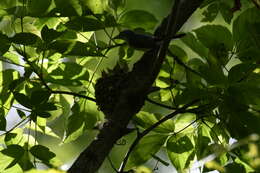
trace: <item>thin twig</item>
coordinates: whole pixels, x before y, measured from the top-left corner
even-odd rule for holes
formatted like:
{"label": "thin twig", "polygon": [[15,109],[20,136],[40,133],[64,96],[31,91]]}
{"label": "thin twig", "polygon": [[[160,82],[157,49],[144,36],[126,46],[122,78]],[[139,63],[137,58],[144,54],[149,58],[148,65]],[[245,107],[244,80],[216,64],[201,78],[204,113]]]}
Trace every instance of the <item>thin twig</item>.
{"label": "thin twig", "polygon": [[[5,135],[9,133],[15,129],[27,120],[29,120],[27,119],[31,116],[29,116],[27,117],[12,127],[10,130],[6,131],[4,131],[6,132],[0,135],[1,136]],[[26,123],[27,123],[27,122],[26,121]]]}
{"label": "thin twig", "polygon": [[119,173],[123,173],[123,171],[125,167],[129,157],[132,152],[137,144],[138,144],[140,140],[154,129],[166,121],[172,118],[178,114],[187,112],[187,110],[185,110],[200,100],[195,100],[190,103],[189,103],[178,109],[174,112],[168,115],[167,115],[163,118],[154,124],[152,125],[141,133],[138,134],[135,140],[130,147],[119,169]]}
{"label": "thin twig", "polygon": [[187,70],[197,75],[202,78],[204,77],[198,72],[194,70],[181,61],[178,56],[173,53],[169,50],[168,51],[169,56],[173,57],[178,64],[181,65]]}
{"label": "thin twig", "polygon": [[223,145],[216,132],[215,133],[215,129],[214,131],[202,118],[202,123],[206,125],[210,130],[211,128],[211,130],[219,142],[219,143]]}
{"label": "thin twig", "polygon": [[173,134],[175,135],[183,131],[192,125],[200,119],[196,119],[194,120],[189,124],[183,128]]}
{"label": "thin twig", "polygon": [[[101,58],[97,64],[90,79],[89,83],[87,87],[87,89],[88,91],[91,84],[98,69],[106,56],[106,55],[110,49],[108,48],[103,55],[105,56],[103,58],[102,56]],[[114,31],[114,27],[111,33],[111,36],[107,33],[105,29],[104,30],[107,35],[110,39],[108,44],[109,46],[111,45],[112,37]],[[98,45],[95,38],[95,42],[97,49],[98,47]]]}
{"label": "thin twig", "polygon": [[[25,62],[29,64],[29,65],[32,69],[33,72],[36,73],[36,74],[39,78],[42,83],[46,88],[47,89],[50,91],[51,91],[50,87],[49,87],[43,78],[43,76],[34,68],[34,64],[27,58],[26,49],[25,45],[23,45],[23,55]],[[23,34],[23,14],[20,19],[21,21],[21,28]],[[25,4],[24,5],[24,0],[23,1],[23,8]]]}
{"label": "thin twig", "polygon": [[25,67],[26,66],[13,62],[9,61],[11,60],[4,59],[6,58],[1,56],[0,59],[0,61],[10,64],[21,67]]}
{"label": "thin twig", "polygon": [[115,172],[118,172],[113,163],[109,155],[108,154],[107,158],[112,168]]}
{"label": "thin twig", "polygon": [[146,100],[151,103],[164,108],[172,110],[177,110],[178,108],[166,105],[159,103],[147,97]]}
{"label": "thin twig", "polygon": [[86,99],[91,101],[95,102],[97,101],[93,98],[83,95],[80,94],[67,91],[57,91],[51,90],[51,93],[54,94],[65,94],[74,96]]}
{"label": "thin twig", "polygon": [[[27,109],[21,108],[13,105],[10,107],[17,109],[28,112],[30,112],[32,111]],[[1,107],[9,111],[11,108],[9,108],[5,107],[2,103],[1,106]]]}

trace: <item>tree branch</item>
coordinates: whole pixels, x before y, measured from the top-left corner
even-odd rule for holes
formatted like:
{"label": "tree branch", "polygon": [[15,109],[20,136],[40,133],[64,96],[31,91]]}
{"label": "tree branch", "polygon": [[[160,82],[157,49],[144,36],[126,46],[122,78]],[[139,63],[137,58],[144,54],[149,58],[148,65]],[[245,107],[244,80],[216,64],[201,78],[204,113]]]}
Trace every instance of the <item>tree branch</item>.
{"label": "tree branch", "polygon": [[[68,171],[70,173],[92,173],[97,172],[100,167],[114,145],[125,133],[127,130],[127,126],[132,117],[142,108],[152,85],[159,72],[167,51],[170,40],[169,39],[165,39],[160,47],[145,52],[142,57],[134,66],[132,71],[127,74],[124,87],[120,92],[118,100],[115,105],[110,119],[100,131],[97,137],[80,155],[72,166]],[[170,15],[162,23],[155,33],[155,36],[162,36],[166,33],[170,36],[175,35],[180,28],[197,8],[199,7],[203,0],[175,0],[175,3]]]}
{"label": "tree branch", "polygon": [[154,124],[152,125],[141,133],[138,134],[137,137],[132,144],[129,149],[120,167],[119,172],[120,173],[124,173],[124,169],[128,160],[129,157],[132,152],[137,144],[138,144],[141,139],[157,127],[166,121],[172,118],[178,114],[188,112],[185,110],[200,100],[195,100],[185,105],[181,108],[178,109],[172,113],[166,116]]}

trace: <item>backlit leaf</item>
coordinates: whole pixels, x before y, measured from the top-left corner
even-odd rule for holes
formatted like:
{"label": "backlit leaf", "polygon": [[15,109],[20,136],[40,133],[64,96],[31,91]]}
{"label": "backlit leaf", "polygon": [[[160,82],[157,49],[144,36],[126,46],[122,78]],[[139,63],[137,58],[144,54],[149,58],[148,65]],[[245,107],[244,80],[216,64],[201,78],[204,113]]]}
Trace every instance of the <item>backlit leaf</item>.
{"label": "backlit leaf", "polygon": [[146,11],[138,10],[131,10],[122,15],[122,16],[120,19],[119,23],[124,26],[130,28],[134,29],[135,28],[142,28],[146,30],[150,30],[154,28],[158,21],[157,20],[154,16],[154,15]]}

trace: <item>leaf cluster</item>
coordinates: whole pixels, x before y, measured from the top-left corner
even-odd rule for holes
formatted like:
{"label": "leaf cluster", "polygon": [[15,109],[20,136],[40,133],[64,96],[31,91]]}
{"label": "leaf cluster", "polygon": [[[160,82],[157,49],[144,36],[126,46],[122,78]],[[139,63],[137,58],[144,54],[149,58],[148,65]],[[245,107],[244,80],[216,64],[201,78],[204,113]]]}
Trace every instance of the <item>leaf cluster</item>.
{"label": "leaf cluster", "polygon": [[[118,44],[113,38],[117,32],[125,28],[148,32],[153,31],[159,20],[150,12],[142,10],[133,10],[123,11],[128,2],[120,0],[0,0],[0,7],[0,106],[0,130],[3,131],[0,152],[0,171],[23,172],[38,167],[36,162],[40,162],[50,167],[56,168],[62,164],[49,148],[38,143],[37,137],[38,133],[53,137],[64,143],[71,143],[87,132],[99,129],[99,125],[105,121],[104,116],[95,103],[95,85],[104,70],[110,69],[117,64],[131,68],[138,58],[141,52],[123,44]],[[259,64],[260,46],[260,14],[258,9],[247,4],[242,1],[242,9],[237,16],[229,10],[233,7],[233,0],[226,1],[206,0],[201,7],[202,11],[201,26],[191,29],[184,37],[171,43],[168,50],[174,54],[168,54],[151,91],[148,96],[152,102],[146,102],[141,111],[133,117],[132,122],[137,131],[138,144],[132,149],[125,169],[135,170],[149,160],[154,160],[167,167],[170,163],[179,171],[187,170],[205,166],[205,170],[216,170],[230,172],[242,172],[259,171],[260,165],[257,161],[260,157],[259,151],[260,117],[260,68]],[[200,100],[184,111],[155,127],[146,135],[138,136],[171,113],[194,100]],[[10,129],[8,120],[11,110],[15,110],[15,114],[19,116],[19,123]],[[104,97],[111,96],[111,88],[105,88],[105,93],[100,93]],[[207,163],[202,161],[213,153],[215,157]],[[235,139],[235,143],[231,144],[229,139]],[[220,13],[223,19],[218,19]],[[196,163],[203,163],[196,167]],[[217,24],[216,20],[223,21]],[[34,130],[31,125],[35,126]]]}

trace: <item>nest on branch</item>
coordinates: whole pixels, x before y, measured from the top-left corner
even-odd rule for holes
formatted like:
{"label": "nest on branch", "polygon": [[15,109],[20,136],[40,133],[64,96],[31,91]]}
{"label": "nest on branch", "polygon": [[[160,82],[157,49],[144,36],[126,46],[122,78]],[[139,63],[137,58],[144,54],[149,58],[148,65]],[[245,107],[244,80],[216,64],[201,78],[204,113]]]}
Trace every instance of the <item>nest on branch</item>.
{"label": "nest on branch", "polygon": [[117,103],[121,93],[122,89],[124,89],[126,85],[128,76],[128,69],[124,68],[122,68],[118,65],[116,65],[114,69],[102,72],[102,77],[97,80],[95,87],[95,93],[96,103],[101,111],[105,114],[105,115],[108,120],[112,116],[116,103]]}

